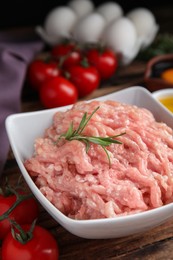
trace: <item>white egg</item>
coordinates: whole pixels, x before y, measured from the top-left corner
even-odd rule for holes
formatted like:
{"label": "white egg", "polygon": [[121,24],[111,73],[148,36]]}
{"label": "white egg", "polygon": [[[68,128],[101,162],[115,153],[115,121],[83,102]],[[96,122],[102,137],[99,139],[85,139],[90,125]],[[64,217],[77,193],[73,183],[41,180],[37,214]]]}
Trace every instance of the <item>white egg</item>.
{"label": "white egg", "polygon": [[140,36],[141,40],[141,47],[144,48],[150,45],[154,39],[158,31],[159,27],[156,23],[155,17],[154,16],[152,12],[146,8],[142,8],[142,7],[140,8],[136,8],[131,11],[128,14],[127,12],[127,17],[133,22],[137,32],[139,38]]}
{"label": "white egg", "polygon": [[58,7],[53,10],[47,15],[44,25],[45,30],[48,34],[58,36],[69,37],[74,26],[77,20],[77,17],[74,11],[68,7],[61,6],[63,7]]}
{"label": "white egg", "polygon": [[133,24],[128,18],[124,17],[121,18],[114,21],[114,20],[109,24],[106,26],[104,32],[102,36],[103,41],[109,46],[117,53],[121,54],[122,57],[121,60],[122,65],[125,65],[131,62],[136,56],[139,50],[140,46],[140,42],[138,41],[137,34],[136,30]]}
{"label": "white egg", "polygon": [[78,20],[78,22],[74,28],[72,35],[73,35],[74,39],[80,42],[85,43],[95,43],[99,41],[105,27],[105,20],[100,14],[96,13],[93,12],[87,16]]}
{"label": "white egg", "polygon": [[78,17],[80,18],[85,16],[91,13],[94,9],[94,5],[92,1],[88,0],[72,0],[68,2],[68,6],[73,10],[74,10]]}
{"label": "white egg", "polygon": [[36,30],[45,41],[50,44],[55,44],[62,40],[64,38],[71,38],[71,33],[73,28],[77,21],[77,16],[73,10],[68,7],[64,6],[60,6],[60,7],[55,8],[49,12],[45,19],[44,26],[45,27],[38,26],[37,25]]}
{"label": "white egg", "polygon": [[101,14],[105,18],[107,23],[111,22],[113,19],[117,19],[121,17],[122,17],[123,13],[123,9],[122,8],[118,3],[111,1],[110,2],[106,2],[100,5],[96,8],[96,11]]}

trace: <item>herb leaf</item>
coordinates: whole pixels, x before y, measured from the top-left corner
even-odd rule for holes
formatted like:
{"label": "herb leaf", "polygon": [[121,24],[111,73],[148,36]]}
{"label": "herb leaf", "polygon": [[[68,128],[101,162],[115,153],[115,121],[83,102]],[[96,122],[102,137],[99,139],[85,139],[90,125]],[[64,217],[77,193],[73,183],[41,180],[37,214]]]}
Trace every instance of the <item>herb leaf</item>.
{"label": "herb leaf", "polygon": [[75,131],[74,129],[73,122],[71,122],[69,127],[66,133],[61,134],[58,140],[62,138],[63,136],[67,141],[77,140],[85,143],[86,147],[86,153],[88,152],[90,147],[90,143],[93,143],[101,146],[105,152],[108,158],[109,164],[109,168],[111,165],[110,156],[106,147],[113,143],[120,144],[122,144],[123,143],[115,139],[116,138],[125,134],[125,132],[119,134],[114,136],[102,137],[90,136],[82,135],[82,133],[89,121],[99,108],[98,106],[87,118],[87,112],[85,112],[83,116],[77,129]]}
{"label": "herb leaf", "polygon": [[140,60],[147,61],[152,58],[156,56],[161,55],[172,53],[173,53],[173,35],[168,33],[163,33],[165,34],[158,34],[152,44],[148,47],[140,51],[136,59]]}
{"label": "herb leaf", "polygon": [[85,121],[84,122],[82,126],[79,131],[79,133],[83,133],[82,132],[88,123],[91,118],[94,114],[95,112],[96,114],[96,112],[99,108],[98,106],[91,114],[87,119],[87,113],[85,113],[83,117],[81,121],[83,121],[83,118],[84,118]]}
{"label": "herb leaf", "polygon": [[68,129],[68,130],[65,135],[66,140],[67,139],[71,137],[73,133],[73,123],[72,121]]}

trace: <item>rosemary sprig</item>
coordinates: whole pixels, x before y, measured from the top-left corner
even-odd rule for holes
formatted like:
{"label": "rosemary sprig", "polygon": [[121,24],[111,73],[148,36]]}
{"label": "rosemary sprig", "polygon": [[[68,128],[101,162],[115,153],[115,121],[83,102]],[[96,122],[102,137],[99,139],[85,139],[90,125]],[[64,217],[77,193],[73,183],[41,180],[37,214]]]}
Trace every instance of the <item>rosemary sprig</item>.
{"label": "rosemary sprig", "polygon": [[88,117],[88,115],[86,111],[83,116],[77,129],[76,130],[74,129],[73,122],[71,122],[67,132],[60,135],[59,139],[64,138],[69,141],[76,140],[83,142],[86,144],[86,151],[87,153],[90,147],[90,143],[93,143],[101,146],[105,152],[108,158],[109,164],[109,168],[111,165],[110,156],[106,147],[113,143],[120,144],[122,144],[123,143],[115,139],[116,138],[125,134],[125,132],[122,133],[118,135],[105,137],[87,136],[82,134],[82,133],[89,121],[99,108],[98,106]]}

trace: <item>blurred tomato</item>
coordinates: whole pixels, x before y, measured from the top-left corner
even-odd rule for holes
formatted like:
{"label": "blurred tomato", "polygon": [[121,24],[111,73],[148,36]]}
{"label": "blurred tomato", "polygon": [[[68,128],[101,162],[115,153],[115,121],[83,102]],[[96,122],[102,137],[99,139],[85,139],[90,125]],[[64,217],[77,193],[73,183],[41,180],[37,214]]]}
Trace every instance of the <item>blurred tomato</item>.
{"label": "blurred tomato", "polygon": [[78,65],[71,67],[68,69],[69,75],[69,79],[76,87],[78,91],[79,97],[83,97],[91,93],[96,89],[99,87],[100,81],[100,76],[98,70],[93,66],[88,66],[90,65],[85,66],[81,65]]}
{"label": "blurred tomato", "polygon": [[59,76],[61,73],[60,68],[59,70],[57,62],[50,60],[52,61],[47,61],[36,59],[31,62],[28,68],[27,74],[27,78],[30,84],[34,89],[39,90],[44,82],[48,79]]}
{"label": "blurred tomato", "polygon": [[105,80],[106,79],[110,78],[115,72],[117,68],[118,64],[117,58],[115,54],[111,49],[107,48],[94,48],[88,50],[86,55],[89,63],[97,68],[100,74],[101,79]]}
{"label": "blurred tomato", "polygon": [[78,95],[76,87],[69,81],[66,79],[62,77],[55,77],[48,80],[42,85],[42,86],[39,93],[40,95],[40,99],[43,105],[47,108],[51,108],[63,106],[72,104],[76,102],[78,98]]}
{"label": "blurred tomato", "polygon": [[74,44],[72,43],[61,43],[63,44],[59,44],[53,47],[51,51],[52,56],[62,63],[62,67],[66,68],[66,69],[72,66],[79,64],[81,60],[82,56],[81,50]]}

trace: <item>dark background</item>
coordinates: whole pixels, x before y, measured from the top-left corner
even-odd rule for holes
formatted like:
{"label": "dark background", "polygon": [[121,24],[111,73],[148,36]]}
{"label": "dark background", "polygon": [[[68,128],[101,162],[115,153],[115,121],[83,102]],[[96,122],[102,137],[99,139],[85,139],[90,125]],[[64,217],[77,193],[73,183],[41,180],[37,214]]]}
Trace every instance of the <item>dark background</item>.
{"label": "dark background", "polygon": [[[28,1],[5,1],[1,1],[0,12],[0,29],[19,27],[32,26],[43,24],[45,18],[49,11],[54,8],[61,5],[66,5],[69,1],[48,0],[44,1],[37,0],[33,1]],[[119,0],[115,1],[121,5],[125,13],[135,7],[146,7],[150,9],[154,14],[157,13],[158,8],[164,8],[165,5],[170,5],[170,7],[173,10],[173,5],[170,0],[158,1],[148,1],[139,0],[135,1],[131,0]],[[93,0],[94,5],[97,6],[102,3],[107,1],[99,1]],[[172,12],[172,20],[173,18],[173,11]]]}

